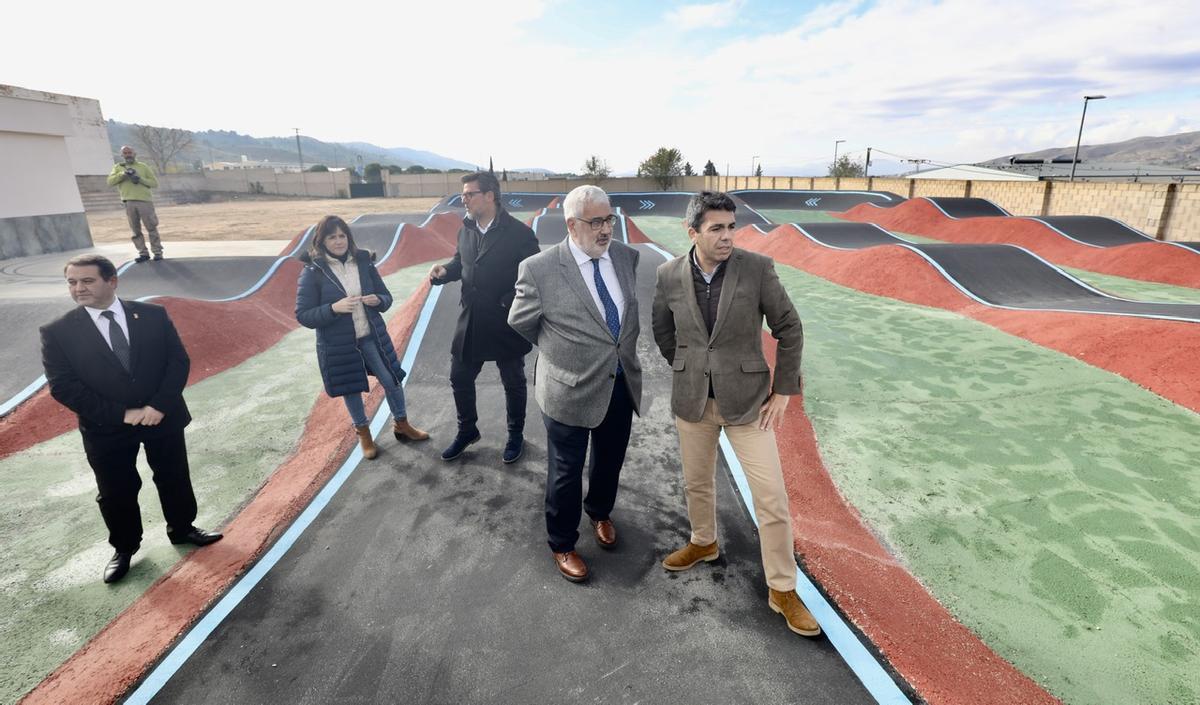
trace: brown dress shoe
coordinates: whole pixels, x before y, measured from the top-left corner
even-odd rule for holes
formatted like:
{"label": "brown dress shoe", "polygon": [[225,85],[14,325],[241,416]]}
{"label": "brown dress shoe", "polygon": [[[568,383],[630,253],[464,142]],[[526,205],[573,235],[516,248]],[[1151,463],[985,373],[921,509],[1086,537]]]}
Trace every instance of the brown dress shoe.
{"label": "brown dress shoe", "polygon": [[403,442],[428,440],[431,436],[426,432],[411,426],[406,417],[398,420],[394,420],[393,431],[395,438],[399,441]]}
{"label": "brown dress shoe", "polygon": [[588,567],[578,553],[573,550],[568,552],[562,553],[557,552],[553,553],[555,563],[563,577],[567,580],[573,582],[583,582],[588,578],[589,574]]}
{"label": "brown dress shoe", "polygon": [[357,433],[364,458],[369,460],[374,459],[377,455],[377,449],[372,436],[369,425],[355,426],[356,433]]}
{"label": "brown dress shoe", "polygon": [[701,561],[710,562],[716,560],[719,556],[719,545],[715,542],[707,546],[700,546],[689,541],[686,546],[668,555],[662,562],[664,568],[671,571],[681,571],[689,569]]}
{"label": "brown dress shoe", "polygon": [[602,548],[612,548],[617,543],[617,537],[615,527],[611,519],[604,519],[606,520],[592,521],[595,539]]}
{"label": "brown dress shoe", "polygon": [[776,612],[784,615],[788,628],[795,633],[805,636],[814,637],[821,634],[821,629],[818,623],[794,591],[777,591],[769,588],[769,597],[768,602],[771,609]]}

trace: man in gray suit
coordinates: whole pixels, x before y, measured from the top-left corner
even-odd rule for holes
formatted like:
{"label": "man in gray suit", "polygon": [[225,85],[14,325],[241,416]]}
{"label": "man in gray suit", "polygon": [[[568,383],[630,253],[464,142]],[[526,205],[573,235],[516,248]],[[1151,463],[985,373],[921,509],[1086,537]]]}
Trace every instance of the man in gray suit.
{"label": "man in gray suit", "polygon": [[[689,252],[659,266],[652,318],[655,341],[673,371],[672,404],[678,430],[691,537],[687,545],[664,558],[665,569],[678,572],[717,558],[715,495],[716,450],[723,428],[747,477],[759,526],[760,546],[771,610],[783,614],[791,631],[807,636],[820,635],[820,627],[795,593],[796,566],[788,500],[774,431],[782,422],[790,397],[801,393],[802,324],[768,257],[733,247],[736,204],[724,193],[703,192],[692,197],[685,214],[685,224],[693,244]],[[762,326],[764,318],[778,344],[774,380],[763,353]]]}
{"label": "man in gray suit", "polygon": [[[568,194],[563,204],[569,238],[520,263],[515,296],[508,315],[508,325],[539,348],[535,372],[535,398],[542,411],[547,433],[548,470],[545,512],[550,547],[561,576],[575,583],[588,579],[588,567],[575,550],[582,510],[590,516],[596,541],[604,549],[616,544],[616,532],[611,516],[630,433],[632,414],[640,409],[642,371],[636,352],[639,323],[635,286],[638,251],[612,239],[615,220],[606,192],[591,185],[578,187]],[[581,502],[583,468],[590,438],[592,448],[588,494]]]}

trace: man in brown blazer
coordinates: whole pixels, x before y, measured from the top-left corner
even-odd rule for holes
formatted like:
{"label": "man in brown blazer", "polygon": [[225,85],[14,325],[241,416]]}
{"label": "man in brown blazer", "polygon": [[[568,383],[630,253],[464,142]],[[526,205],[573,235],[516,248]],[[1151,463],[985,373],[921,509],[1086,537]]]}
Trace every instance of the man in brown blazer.
{"label": "man in brown blazer", "polygon": [[[768,257],[733,247],[736,205],[725,193],[703,192],[694,196],[686,209],[685,224],[693,244],[689,252],[658,267],[652,319],[655,342],[673,370],[672,406],[679,436],[691,537],[687,545],[665,557],[665,569],[678,572],[719,557],[716,533],[715,484],[716,454],[720,432],[723,428],[748,478],[759,529],[762,560],[769,589],[768,605],[784,616],[791,631],[807,636],[820,635],[821,629],[795,592],[796,568],[789,508],[775,436],[791,396],[801,393],[802,324]],[[764,317],[778,343],[774,381],[763,354],[761,330]]]}

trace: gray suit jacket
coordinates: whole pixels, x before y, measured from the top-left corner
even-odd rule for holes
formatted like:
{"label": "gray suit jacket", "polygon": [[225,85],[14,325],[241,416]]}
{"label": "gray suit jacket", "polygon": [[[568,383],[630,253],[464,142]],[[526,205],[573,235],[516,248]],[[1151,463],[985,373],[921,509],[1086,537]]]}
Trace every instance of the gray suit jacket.
{"label": "gray suit jacket", "polygon": [[[689,253],[658,266],[656,292],[652,312],[653,332],[657,346],[673,369],[672,412],[689,423],[701,420],[708,395],[710,375],[718,410],[727,423],[735,425],[753,422],[770,392],[791,396],[801,392],[802,324],[789,296],[777,277],[772,258],[736,248],[727,261],[714,328],[710,337],[697,303]],[[762,348],[762,325],[764,316],[773,336],[778,340],[774,382]]]}
{"label": "gray suit jacket", "polygon": [[639,251],[614,240],[609,250],[624,298],[624,308],[619,341],[615,342],[588,288],[565,240],[520,263],[515,296],[508,315],[509,326],[539,348],[535,372],[535,398],[544,413],[560,423],[593,429],[603,421],[616,378],[618,354],[634,409],[640,413],[642,370],[635,350],[640,328],[635,284]]}

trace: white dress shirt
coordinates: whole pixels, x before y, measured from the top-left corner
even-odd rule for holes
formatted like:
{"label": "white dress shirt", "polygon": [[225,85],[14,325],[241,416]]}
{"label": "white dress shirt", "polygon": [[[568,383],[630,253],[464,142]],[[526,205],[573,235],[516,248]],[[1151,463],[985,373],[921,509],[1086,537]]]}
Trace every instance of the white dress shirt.
{"label": "white dress shirt", "polygon": [[[624,297],[611,259],[610,252],[606,249],[605,253],[599,258],[599,270],[609,294],[617,309],[619,319],[623,324],[624,310]],[[605,320],[605,310],[596,287],[594,277],[592,259],[588,254],[578,247],[568,235],[567,241],[573,256],[579,267],[585,283],[601,315],[601,319]]]}
{"label": "white dress shirt", "polygon": [[119,299],[114,299],[113,303],[107,309],[101,309],[85,306],[85,309],[91,317],[106,343],[112,348],[109,332],[109,321],[107,317],[102,316],[103,312],[109,310],[113,311],[115,320],[125,334],[126,342],[130,341],[129,328],[126,318],[126,313]]}

